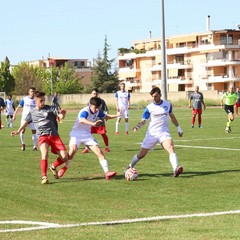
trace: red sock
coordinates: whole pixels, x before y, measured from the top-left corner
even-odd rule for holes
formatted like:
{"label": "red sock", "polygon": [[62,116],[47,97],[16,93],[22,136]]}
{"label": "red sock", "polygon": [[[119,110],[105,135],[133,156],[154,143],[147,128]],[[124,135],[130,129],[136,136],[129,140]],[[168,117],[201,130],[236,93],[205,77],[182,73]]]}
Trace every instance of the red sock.
{"label": "red sock", "polygon": [[194,125],[195,121],[195,117],[196,116],[192,117],[192,125]]}
{"label": "red sock", "polygon": [[0,119],[0,130],[2,127],[2,123]]}
{"label": "red sock", "polygon": [[102,137],[104,141],[106,148],[108,145],[108,136],[106,134],[102,134]]}
{"label": "red sock", "polygon": [[202,115],[198,115],[198,122],[200,126],[201,124],[201,119],[202,121],[201,116]]}
{"label": "red sock", "polygon": [[54,168],[56,168],[65,162],[63,161],[59,156],[53,164]]}
{"label": "red sock", "polygon": [[48,163],[47,159],[42,159],[40,163],[41,173],[42,171],[42,177],[45,176],[47,176],[47,171]]}

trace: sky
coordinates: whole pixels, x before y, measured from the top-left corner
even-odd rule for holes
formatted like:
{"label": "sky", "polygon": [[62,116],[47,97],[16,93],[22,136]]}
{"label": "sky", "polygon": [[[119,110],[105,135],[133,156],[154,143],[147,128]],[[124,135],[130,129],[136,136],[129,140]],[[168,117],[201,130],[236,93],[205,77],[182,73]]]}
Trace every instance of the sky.
{"label": "sky", "polygon": [[[110,59],[117,57],[118,48],[130,48],[135,41],[148,39],[150,30],[152,38],[160,38],[161,30],[161,0],[122,0],[120,1],[112,0],[43,0],[39,1],[31,0],[2,0],[0,4],[0,61],[4,61],[6,55],[12,64],[17,64],[24,61],[30,61],[42,59],[46,59],[48,56],[72,59],[87,59],[91,61],[103,52],[105,35],[107,38],[107,42],[110,47],[108,54]],[[240,24],[240,0],[203,0],[198,1],[182,0],[164,0],[165,24],[165,31],[166,37],[175,35],[206,31],[206,17],[210,15],[211,22],[210,26],[211,30],[235,29],[237,24]]]}

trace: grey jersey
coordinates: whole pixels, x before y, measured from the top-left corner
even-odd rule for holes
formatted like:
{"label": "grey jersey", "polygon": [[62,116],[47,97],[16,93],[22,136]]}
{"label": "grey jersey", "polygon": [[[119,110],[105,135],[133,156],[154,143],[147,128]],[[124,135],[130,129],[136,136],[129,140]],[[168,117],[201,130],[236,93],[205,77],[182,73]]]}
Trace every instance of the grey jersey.
{"label": "grey jersey", "polygon": [[58,127],[57,120],[56,118],[58,113],[56,109],[54,107],[47,105],[46,105],[41,109],[39,110],[35,108],[29,112],[25,119],[28,123],[33,122],[35,125],[38,136],[46,135],[50,135],[54,136],[58,135]]}
{"label": "grey jersey", "polygon": [[193,100],[193,108],[196,109],[202,109],[203,94],[200,92],[194,92],[193,94],[192,92],[190,99]]}

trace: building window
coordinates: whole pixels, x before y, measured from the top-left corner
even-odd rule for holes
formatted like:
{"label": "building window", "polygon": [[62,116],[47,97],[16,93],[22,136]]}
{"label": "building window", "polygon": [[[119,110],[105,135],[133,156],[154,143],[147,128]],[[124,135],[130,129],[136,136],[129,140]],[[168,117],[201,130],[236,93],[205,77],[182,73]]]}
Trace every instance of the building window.
{"label": "building window", "polygon": [[234,35],[230,34],[228,36],[228,43],[229,45],[233,45],[233,36]]}
{"label": "building window", "polygon": [[79,68],[83,68],[85,64],[84,65],[84,61],[75,61],[74,63],[75,67]]}
{"label": "building window", "polygon": [[226,34],[221,34],[220,37],[220,44],[225,45],[227,44],[227,39]]}

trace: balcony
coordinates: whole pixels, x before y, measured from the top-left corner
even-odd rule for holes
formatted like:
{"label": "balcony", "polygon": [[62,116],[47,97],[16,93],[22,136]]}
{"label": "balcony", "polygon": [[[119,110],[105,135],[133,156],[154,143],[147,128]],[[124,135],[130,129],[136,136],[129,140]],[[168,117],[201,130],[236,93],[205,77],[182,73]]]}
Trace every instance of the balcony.
{"label": "balcony", "polygon": [[236,76],[230,77],[229,75],[225,74],[220,74],[222,75],[214,76],[202,77],[202,80],[200,81],[205,81],[207,83],[217,83],[232,82],[240,81],[240,76]]}
{"label": "balcony", "polygon": [[229,66],[240,65],[240,60],[232,60],[220,59],[216,59],[214,60],[210,60],[205,63],[202,63],[201,66],[204,67],[212,67],[225,66]]}

